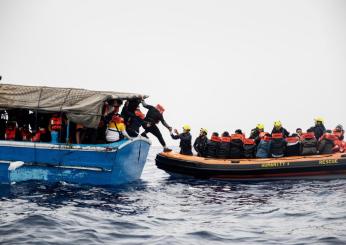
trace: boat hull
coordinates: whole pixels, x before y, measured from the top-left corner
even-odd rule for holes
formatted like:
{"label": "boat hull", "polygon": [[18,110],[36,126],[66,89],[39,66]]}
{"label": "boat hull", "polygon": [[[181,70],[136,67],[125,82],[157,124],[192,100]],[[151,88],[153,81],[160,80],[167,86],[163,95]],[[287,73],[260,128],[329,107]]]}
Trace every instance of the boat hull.
{"label": "boat hull", "polygon": [[161,169],[173,174],[180,174],[207,179],[215,179],[239,181],[253,181],[292,179],[323,179],[346,178],[346,156],[341,154],[323,155],[319,155],[308,157],[288,157],[276,159],[228,159],[224,160],[220,159],[212,159],[190,156],[185,156],[174,153],[159,153],[156,158],[156,165]]}
{"label": "boat hull", "polygon": [[[77,145],[72,146],[62,145],[42,144],[6,142],[4,141],[0,142],[0,183],[9,183],[33,180],[38,181],[57,182],[61,181],[78,184],[97,185],[118,185],[128,183],[139,179],[146,161],[150,146],[150,141],[141,138],[130,141],[126,141],[105,145],[91,145],[87,146]],[[19,161],[21,166],[10,171],[12,163]]]}

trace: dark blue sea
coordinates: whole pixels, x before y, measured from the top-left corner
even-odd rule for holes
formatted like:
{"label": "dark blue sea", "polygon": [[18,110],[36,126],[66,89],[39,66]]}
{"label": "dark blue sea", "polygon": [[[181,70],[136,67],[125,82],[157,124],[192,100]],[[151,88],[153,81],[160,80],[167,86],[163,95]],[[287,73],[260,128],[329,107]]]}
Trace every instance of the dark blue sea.
{"label": "dark blue sea", "polygon": [[346,244],[346,180],[337,179],[328,181],[295,181],[240,183],[201,180],[179,177],[172,178],[166,173],[156,168],[154,160],[159,148],[153,148],[140,181],[124,186],[111,189],[107,188],[81,186],[62,183],[48,185],[44,183],[31,182],[9,185],[0,185],[0,244],[166,244],[335,244]]}

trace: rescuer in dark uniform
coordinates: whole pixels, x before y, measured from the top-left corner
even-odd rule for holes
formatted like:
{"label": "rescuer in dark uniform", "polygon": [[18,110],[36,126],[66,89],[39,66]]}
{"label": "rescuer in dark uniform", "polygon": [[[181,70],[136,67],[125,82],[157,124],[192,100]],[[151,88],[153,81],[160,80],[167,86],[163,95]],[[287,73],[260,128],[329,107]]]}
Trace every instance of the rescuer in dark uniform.
{"label": "rescuer in dark uniform", "polygon": [[190,133],[191,127],[188,125],[184,125],[183,128],[183,133],[179,134],[178,130],[174,129],[175,135],[172,133],[171,132],[171,137],[176,140],[179,139],[180,139],[180,145],[179,145],[181,149],[180,152],[180,154],[187,155],[193,155],[192,150],[191,141],[192,143],[192,137]]}

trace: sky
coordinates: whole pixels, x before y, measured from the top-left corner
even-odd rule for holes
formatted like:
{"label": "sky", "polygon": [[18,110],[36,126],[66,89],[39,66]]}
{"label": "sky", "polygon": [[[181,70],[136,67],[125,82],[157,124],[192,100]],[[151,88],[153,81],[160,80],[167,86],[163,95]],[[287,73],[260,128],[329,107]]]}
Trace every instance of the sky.
{"label": "sky", "polygon": [[[193,137],[197,135],[201,126],[212,132],[234,131],[240,127],[247,133],[259,123],[264,123],[266,131],[271,131],[274,120],[281,120],[285,128],[292,132],[298,127],[305,129],[313,125],[313,117],[324,116],[327,129],[346,122],[344,111],[346,82],[346,1],[340,0],[246,0],[242,1],[228,0],[177,0],[173,1],[157,0],[55,0],[0,0],[0,73],[3,83],[55,86],[142,93],[150,96],[146,103],[154,104],[161,103],[166,109],[164,115],[167,122],[179,131],[184,124],[191,125]],[[161,125],[161,129],[168,144],[179,144],[172,141],[167,130]],[[155,146],[159,143],[151,136]]]}

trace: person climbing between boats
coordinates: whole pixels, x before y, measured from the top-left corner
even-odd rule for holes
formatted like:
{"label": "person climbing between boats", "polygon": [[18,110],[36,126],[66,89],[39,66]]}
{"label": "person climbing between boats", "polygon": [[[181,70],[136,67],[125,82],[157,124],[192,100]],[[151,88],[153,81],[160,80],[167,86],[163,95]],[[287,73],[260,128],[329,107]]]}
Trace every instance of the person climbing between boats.
{"label": "person climbing between boats", "polygon": [[151,105],[148,105],[143,99],[142,104],[144,108],[148,109],[148,111],[144,119],[143,126],[143,127],[145,131],[140,135],[147,138],[147,133],[150,133],[154,135],[159,141],[163,148],[164,152],[168,152],[173,151],[167,147],[162,135],[157,125],[160,122],[168,129],[171,134],[172,130],[172,127],[168,125],[166,121],[164,119],[163,114],[165,110],[164,107],[159,104],[155,107]]}
{"label": "person climbing between boats", "polygon": [[290,134],[286,129],[282,127],[282,125],[281,121],[277,120],[279,121],[275,121],[274,124],[274,126],[272,130],[271,134],[281,133],[283,137],[284,138],[288,137]]}
{"label": "person climbing between boats", "polygon": [[171,133],[171,135],[172,139],[176,140],[180,139],[180,154],[187,155],[193,155],[192,150],[192,137],[190,133],[191,129],[191,127],[187,124],[183,126],[183,133],[180,134],[176,128],[174,131],[175,134]]}
{"label": "person climbing between boats", "polygon": [[126,130],[130,137],[136,137],[139,135],[140,129],[144,124],[144,120],[145,116],[141,111],[139,105],[142,102],[139,100],[131,100],[126,102],[122,110],[121,115],[124,118],[126,126]]}
{"label": "person climbing between boats", "polygon": [[196,139],[193,145],[194,148],[197,153],[197,156],[205,156],[205,151],[207,146],[208,138],[207,139],[208,130],[204,128],[202,128],[201,127],[200,132],[199,136]]}

